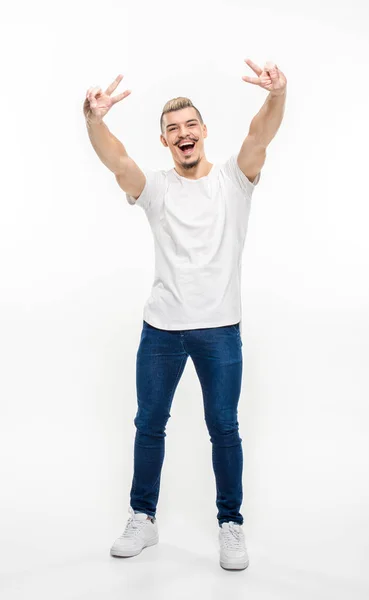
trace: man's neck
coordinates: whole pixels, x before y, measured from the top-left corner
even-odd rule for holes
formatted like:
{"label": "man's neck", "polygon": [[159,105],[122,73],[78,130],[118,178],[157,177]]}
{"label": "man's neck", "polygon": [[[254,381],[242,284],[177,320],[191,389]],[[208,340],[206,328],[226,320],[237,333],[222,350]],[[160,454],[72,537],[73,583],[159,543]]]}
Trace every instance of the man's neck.
{"label": "man's neck", "polygon": [[208,175],[212,169],[213,164],[207,161],[204,164],[202,160],[196,167],[188,169],[176,165],[174,168],[177,173],[181,176],[186,178],[194,180],[199,179]]}

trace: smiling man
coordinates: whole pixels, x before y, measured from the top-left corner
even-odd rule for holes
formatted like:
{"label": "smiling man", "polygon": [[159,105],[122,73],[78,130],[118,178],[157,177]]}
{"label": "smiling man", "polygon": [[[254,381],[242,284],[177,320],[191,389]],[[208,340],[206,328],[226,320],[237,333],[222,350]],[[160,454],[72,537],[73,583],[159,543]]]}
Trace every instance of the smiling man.
{"label": "smiling man", "polygon": [[166,427],[174,394],[189,356],[193,362],[202,388],[205,419],[212,446],[212,461],[216,484],[216,501],[219,530],[220,564],[225,569],[245,569],[249,563],[242,525],[242,440],[239,434],[238,407],[242,378],[242,335],[241,276],[242,254],[246,236],[252,196],[266,158],[266,149],[280,126],[284,111],[286,92],[286,78],[276,65],[266,63],[263,69],[247,59],[246,62],[258,77],[243,76],[243,80],[267,90],[269,94],[263,106],[251,122],[249,131],[239,151],[223,162],[211,163],[206,159],[204,143],[208,133],[201,114],[188,98],[180,97],[165,103],[160,120],[160,142],[170,150],[175,167],[168,170],[140,169],[121,143],[108,130],[102,119],[113,104],[126,97],[130,91],[111,97],[121,78],[120,75],[103,94],[100,88],[89,88],[84,108],[91,143],[102,161],[113,172],[129,203],[141,207],[147,216],[155,241],[155,274],[150,296],[145,303],[142,330],[136,361],[137,408],[135,419],[134,472],[130,496],[129,517],[124,531],[111,548],[112,556],[131,556],[139,554],[143,548],[157,543],[159,538],[156,516],[165,446]]}

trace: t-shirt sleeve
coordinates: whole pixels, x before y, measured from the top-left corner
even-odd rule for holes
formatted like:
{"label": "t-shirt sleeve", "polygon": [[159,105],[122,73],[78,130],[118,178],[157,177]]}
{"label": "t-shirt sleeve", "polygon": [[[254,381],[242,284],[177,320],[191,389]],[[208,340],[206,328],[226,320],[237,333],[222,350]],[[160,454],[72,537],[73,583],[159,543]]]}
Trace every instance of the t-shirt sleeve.
{"label": "t-shirt sleeve", "polygon": [[163,189],[163,173],[160,171],[156,171],[149,169],[143,168],[145,169],[141,169],[144,173],[146,180],[145,185],[140,195],[137,200],[132,196],[126,193],[126,199],[130,205],[137,205],[142,207],[146,211],[150,210],[155,200],[158,195]]}
{"label": "t-shirt sleeve", "polygon": [[225,172],[228,177],[237,185],[248,195],[251,196],[255,187],[258,183],[260,179],[261,173],[260,171],[252,183],[246,176],[243,172],[238,165],[237,161],[238,153],[236,153],[229,158],[224,165]]}

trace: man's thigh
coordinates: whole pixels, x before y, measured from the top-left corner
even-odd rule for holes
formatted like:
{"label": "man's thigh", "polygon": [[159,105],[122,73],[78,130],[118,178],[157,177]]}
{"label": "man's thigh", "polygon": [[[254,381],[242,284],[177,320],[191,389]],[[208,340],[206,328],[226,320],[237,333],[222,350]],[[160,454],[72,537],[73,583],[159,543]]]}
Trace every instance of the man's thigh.
{"label": "man's thigh", "polygon": [[170,409],[175,391],[184,370],[188,355],[185,351],[178,331],[169,331],[156,328],[143,321],[143,326],[136,361],[136,380],[137,396],[140,418],[155,418],[159,420],[167,420],[170,415]]}
{"label": "man's thigh", "polygon": [[186,346],[193,361],[202,389],[205,415],[208,420],[234,421],[236,413],[241,390],[243,361],[242,354],[242,343],[238,324],[220,327],[195,330],[191,330],[190,334],[186,338]]}

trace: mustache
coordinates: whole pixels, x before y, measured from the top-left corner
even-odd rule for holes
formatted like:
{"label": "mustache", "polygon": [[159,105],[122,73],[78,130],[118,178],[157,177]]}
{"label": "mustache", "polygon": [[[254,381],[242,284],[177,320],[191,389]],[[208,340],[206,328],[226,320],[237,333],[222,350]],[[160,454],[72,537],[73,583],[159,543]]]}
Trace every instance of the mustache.
{"label": "mustache", "polygon": [[191,139],[187,139],[185,140],[181,140],[176,144],[177,146],[182,143],[186,141],[189,142],[196,142],[199,140]]}

